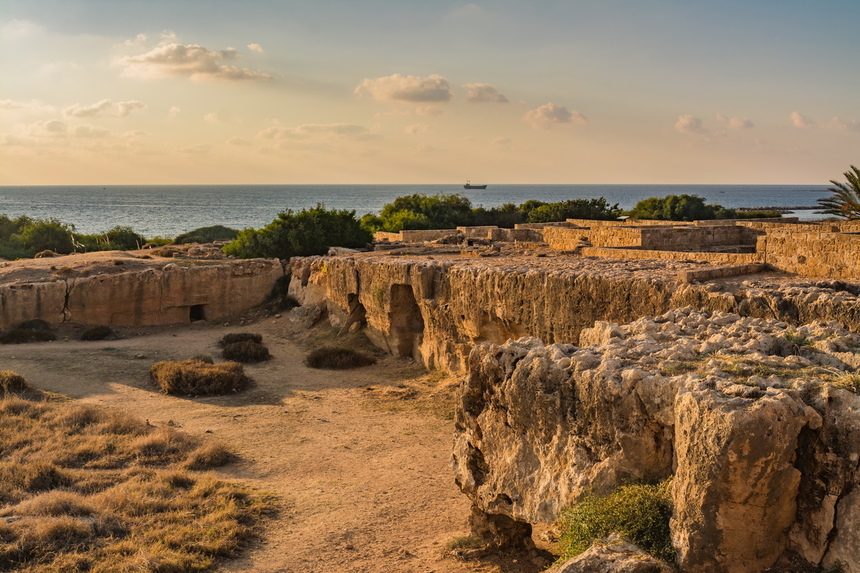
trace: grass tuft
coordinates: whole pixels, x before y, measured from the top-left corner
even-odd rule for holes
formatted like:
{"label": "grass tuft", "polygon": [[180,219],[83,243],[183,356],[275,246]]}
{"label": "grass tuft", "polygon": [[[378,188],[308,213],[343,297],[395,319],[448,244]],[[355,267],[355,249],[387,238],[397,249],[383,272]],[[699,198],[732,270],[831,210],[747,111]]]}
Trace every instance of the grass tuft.
{"label": "grass tuft", "polygon": [[229,333],[223,336],[219,342],[219,345],[223,347],[235,343],[249,341],[261,344],[263,338],[261,334],[253,333],[247,333],[243,332],[241,333]]}
{"label": "grass tuft", "polygon": [[23,376],[20,375],[12,371],[0,371],[0,398],[14,394],[20,394],[27,391],[30,388]]}
{"label": "grass tuft", "polygon": [[308,353],[304,361],[309,367],[323,369],[334,369],[339,370],[356,368],[376,364],[376,359],[372,356],[363,352],[346,348],[330,346],[323,346]]}
{"label": "grass tuft", "polygon": [[222,355],[226,360],[245,363],[256,363],[265,361],[271,358],[268,348],[260,343],[248,340],[225,344],[223,348]]}
{"label": "grass tuft", "polygon": [[183,361],[169,361],[159,362],[153,365],[150,370],[151,378],[162,392],[173,395],[198,396],[227,394],[240,391],[248,387],[251,381],[245,374],[242,365],[235,362],[212,364],[196,360],[187,360]]}
{"label": "grass tuft", "polygon": [[656,485],[638,484],[623,486],[606,496],[589,496],[564,511],[561,520],[561,534],[559,544],[560,556],[559,561],[567,560],[587,550],[594,541],[605,538],[612,533],[619,533],[652,555],[671,563],[675,561],[675,551],[671,544],[669,520],[673,511],[669,489],[670,479]]}

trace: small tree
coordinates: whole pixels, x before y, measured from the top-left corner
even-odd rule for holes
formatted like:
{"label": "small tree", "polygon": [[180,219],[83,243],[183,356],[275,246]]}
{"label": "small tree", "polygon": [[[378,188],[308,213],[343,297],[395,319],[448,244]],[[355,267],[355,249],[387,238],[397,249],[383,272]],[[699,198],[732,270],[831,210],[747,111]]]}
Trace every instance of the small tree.
{"label": "small tree", "polygon": [[842,183],[833,180],[829,181],[835,186],[827,189],[834,194],[830,197],[819,199],[818,202],[824,208],[822,212],[852,220],[860,219],[860,170],[852,164],[849,170],[843,173],[848,182]]}

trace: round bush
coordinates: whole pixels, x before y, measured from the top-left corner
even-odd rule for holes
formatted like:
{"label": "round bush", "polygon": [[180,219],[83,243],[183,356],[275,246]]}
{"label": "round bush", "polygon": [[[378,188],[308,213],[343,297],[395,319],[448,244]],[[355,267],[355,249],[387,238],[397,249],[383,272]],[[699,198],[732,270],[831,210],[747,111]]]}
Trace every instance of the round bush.
{"label": "round bush", "polygon": [[253,363],[265,361],[271,358],[268,348],[260,343],[249,340],[225,344],[222,353],[223,357],[228,360],[245,363]]}
{"label": "round bush", "polygon": [[321,369],[334,369],[338,370],[351,369],[371,365],[376,363],[376,359],[372,356],[364,353],[345,348],[328,346],[323,346],[312,351],[305,357],[305,362],[309,367]]}
{"label": "round bush", "polygon": [[228,333],[222,337],[219,343],[222,347],[230,344],[248,341],[254,342],[260,344],[262,341],[262,335],[255,333]]}
{"label": "round bush", "polygon": [[210,364],[197,360],[187,360],[183,361],[165,361],[156,363],[151,367],[150,374],[151,378],[162,392],[173,395],[198,396],[227,394],[240,391],[246,388],[251,381],[245,374],[241,365],[233,362]]}
{"label": "round bush", "polygon": [[18,344],[34,342],[54,341],[56,337],[53,332],[44,330],[16,328],[0,336],[0,343],[5,344]]}

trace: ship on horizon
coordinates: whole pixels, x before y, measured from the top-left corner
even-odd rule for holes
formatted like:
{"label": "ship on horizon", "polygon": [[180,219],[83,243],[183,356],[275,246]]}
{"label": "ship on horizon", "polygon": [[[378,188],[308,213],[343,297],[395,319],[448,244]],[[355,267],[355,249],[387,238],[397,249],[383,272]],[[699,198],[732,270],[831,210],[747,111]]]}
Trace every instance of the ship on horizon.
{"label": "ship on horizon", "polygon": [[468,179],[463,187],[465,189],[486,189],[487,185],[486,184],[482,185],[472,185]]}

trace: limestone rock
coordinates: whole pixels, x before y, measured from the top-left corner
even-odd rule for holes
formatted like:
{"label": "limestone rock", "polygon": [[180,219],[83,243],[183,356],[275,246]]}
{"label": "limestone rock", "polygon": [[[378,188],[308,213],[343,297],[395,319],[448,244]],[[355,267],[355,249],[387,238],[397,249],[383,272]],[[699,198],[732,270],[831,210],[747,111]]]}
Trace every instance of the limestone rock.
{"label": "limestone rock", "polygon": [[587,550],[581,554],[564,562],[549,568],[545,573],[672,573],[673,569],[665,563],[653,557],[616,534],[603,540],[597,541]]}

